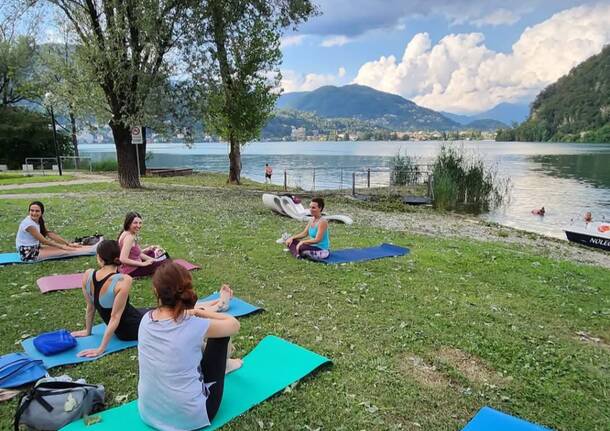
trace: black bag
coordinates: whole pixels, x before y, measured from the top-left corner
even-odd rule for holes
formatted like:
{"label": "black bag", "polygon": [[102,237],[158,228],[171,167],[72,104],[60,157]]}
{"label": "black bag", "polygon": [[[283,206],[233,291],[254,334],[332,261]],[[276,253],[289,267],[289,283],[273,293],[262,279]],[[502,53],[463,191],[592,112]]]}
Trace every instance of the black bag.
{"label": "black bag", "polygon": [[75,238],[74,242],[83,245],[88,246],[96,244],[102,239],[103,239],[103,235],[99,234],[96,232],[95,234],[90,236],[80,237]]}
{"label": "black bag", "polygon": [[14,420],[14,430],[18,431],[21,424],[29,429],[41,431],[57,430],[68,424],[89,414],[98,412],[104,409],[104,403],[105,391],[102,385],[85,384],[84,380],[78,381],[72,381],[67,375],[57,378],[47,378],[39,380],[33,388],[20,398]]}

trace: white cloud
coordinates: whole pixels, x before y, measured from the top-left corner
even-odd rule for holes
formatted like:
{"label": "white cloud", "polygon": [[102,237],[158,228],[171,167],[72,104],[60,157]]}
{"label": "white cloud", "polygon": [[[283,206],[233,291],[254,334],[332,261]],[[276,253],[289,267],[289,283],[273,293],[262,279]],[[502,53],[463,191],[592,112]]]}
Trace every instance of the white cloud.
{"label": "white cloud", "polygon": [[509,53],[499,53],[486,48],[484,35],[480,33],[456,34],[447,35],[434,45],[427,33],[416,34],[407,45],[402,58],[384,56],[361,66],[354,82],[407,97],[419,104],[435,109],[458,112],[479,112],[490,108],[502,102],[514,102],[530,100],[544,87],[555,81],[579,63],[600,51],[604,45],[610,43],[610,4],[598,4],[572,8],[559,13],[541,23],[526,29]]}
{"label": "white cloud", "polygon": [[342,46],[352,41],[353,40],[343,35],[337,35],[339,36],[334,36],[326,39],[322,41],[320,45],[323,47],[327,47]]}
{"label": "white cloud", "polygon": [[337,74],[315,74],[317,73],[300,74],[292,70],[283,70],[282,75],[281,86],[285,93],[299,91],[310,91],[326,85],[339,85],[343,83],[346,72],[345,67],[340,67],[337,72]]}
{"label": "white cloud", "polygon": [[292,35],[288,36],[285,36],[281,38],[281,48],[283,48],[291,46],[296,46],[301,45],[305,37],[304,35]]}
{"label": "white cloud", "polygon": [[491,26],[511,25],[519,21],[520,17],[514,13],[506,9],[498,9],[490,14],[478,19],[471,22],[477,27]]}

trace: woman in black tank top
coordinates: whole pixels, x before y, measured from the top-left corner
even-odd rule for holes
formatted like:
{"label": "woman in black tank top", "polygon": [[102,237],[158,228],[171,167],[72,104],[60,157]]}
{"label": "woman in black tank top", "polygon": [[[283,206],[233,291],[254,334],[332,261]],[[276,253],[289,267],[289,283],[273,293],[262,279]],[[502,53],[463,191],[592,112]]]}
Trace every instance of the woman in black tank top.
{"label": "woman in black tank top", "polygon": [[92,329],[96,310],[107,326],[99,347],[94,349],[87,349],[79,352],[77,356],[96,357],[103,354],[113,335],[122,340],[126,341],[137,340],[139,324],[146,309],[138,310],[129,303],[129,293],[133,279],[127,275],[118,274],[120,248],[117,242],[113,240],[103,240],[97,248],[97,260],[100,267],[98,270],[87,270],[83,278],[82,287],[87,304],[86,319],[86,329],[71,333],[76,337],[90,336]]}

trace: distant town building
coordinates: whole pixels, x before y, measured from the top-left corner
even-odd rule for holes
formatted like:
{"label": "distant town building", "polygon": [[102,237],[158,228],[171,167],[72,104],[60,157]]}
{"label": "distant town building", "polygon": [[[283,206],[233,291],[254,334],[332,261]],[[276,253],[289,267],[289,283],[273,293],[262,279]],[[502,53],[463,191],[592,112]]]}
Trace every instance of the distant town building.
{"label": "distant town building", "polygon": [[306,129],[303,127],[297,128],[293,126],[292,125],[291,137],[292,139],[297,140],[305,140],[306,136]]}

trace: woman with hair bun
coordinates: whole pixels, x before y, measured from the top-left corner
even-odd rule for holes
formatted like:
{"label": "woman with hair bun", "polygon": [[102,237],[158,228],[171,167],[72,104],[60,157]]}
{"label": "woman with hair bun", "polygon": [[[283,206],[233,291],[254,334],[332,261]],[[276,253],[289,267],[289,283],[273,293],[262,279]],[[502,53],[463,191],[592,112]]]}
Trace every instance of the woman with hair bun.
{"label": "woman with hair bun", "polygon": [[87,349],[79,352],[77,356],[96,357],[104,352],[112,336],[116,335],[120,340],[129,341],[138,339],[138,328],[143,315],[148,309],[136,309],[129,303],[129,294],[133,279],[128,275],[118,273],[120,249],[117,241],[111,240],[103,240],[97,248],[97,259],[99,270],[90,269],[85,272],[82,283],[82,290],[87,304],[86,315],[86,329],[72,332],[72,336],[79,337],[90,336],[96,310],[107,325],[101,344],[96,349]]}
{"label": "woman with hair bun", "polygon": [[[158,268],[153,277],[153,287],[158,307],[144,314],[139,328],[138,343],[139,376],[138,389],[138,407],[141,418],[147,424],[158,430],[192,430],[207,426],[217,413],[223,394],[225,373],[242,365],[240,359],[227,359],[230,337],[238,333],[240,325],[234,317],[206,309],[194,309],[197,298],[192,286],[192,278],[189,272],[182,267],[170,261]],[[204,336],[208,340],[204,348]]]}
{"label": "woman with hair bun", "polygon": [[68,255],[75,252],[81,253],[89,248],[95,249],[96,245],[85,247],[79,244],[74,243],[70,243],[56,233],[48,230],[43,217],[45,209],[41,201],[32,201],[28,208],[28,216],[21,221],[16,237],[16,248],[21,260],[25,262],[30,262],[58,256]]}

